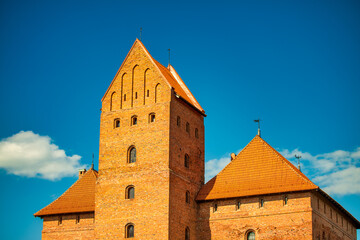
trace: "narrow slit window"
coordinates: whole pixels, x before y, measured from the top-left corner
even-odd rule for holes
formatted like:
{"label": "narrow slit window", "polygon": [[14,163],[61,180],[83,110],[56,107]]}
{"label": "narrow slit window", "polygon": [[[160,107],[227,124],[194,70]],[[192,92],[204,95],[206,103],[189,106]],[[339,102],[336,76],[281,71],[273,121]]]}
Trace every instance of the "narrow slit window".
{"label": "narrow slit window", "polygon": [[126,101],[126,94],[124,94],[124,101]]}
{"label": "narrow slit window", "polygon": [[187,227],[186,226],[185,233],[185,240],[190,240],[190,229]]}
{"label": "narrow slit window", "polygon": [[149,90],[147,90],[147,97],[149,97]]}
{"label": "narrow slit window", "polygon": [[181,119],[178,115],[177,117],[177,126],[179,127],[181,123]]}
{"label": "narrow slit window", "polygon": [[189,205],[190,201],[190,192],[188,191],[186,191],[186,196],[185,194],[186,199],[186,203],[188,203]]}
{"label": "narrow slit window", "polygon": [[199,129],[195,128],[195,137],[198,138],[199,138],[199,135],[198,130]]}
{"label": "narrow slit window", "polygon": [[286,195],[284,198],[284,205],[287,205],[288,203],[288,197]]}
{"label": "narrow slit window", "polygon": [[58,225],[61,225],[62,223],[62,216],[59,216],[58,221]]}
{"label": "narrow slit window", "polygon": [[238,200],[236,203],[236,210],[240,210],[241,204],[240,200],[239,202]]}
{"label": "narrow slit window", "polygon": [[184,162],[184,166],[187,168],[189,168],[190,163],[190,159],[188,154],[185,154]]}
{"label": "narrow slit window", "polygon": [[80,215],[77,215],[76,218],[76,224],[79,224],[80,222]]}
{"label": "narrow slit window", "polygon": [[138,97],[138,95],[136,91],[135,93],[135,99],[139,98]]}
{"label": "narrow slit window", "polygon": [[260,207],[264,207],[264,199],[260,199]]}
{"label": "narrow slit window", "polygon": [[218,210],[218,206],[217,203],[215,203],[213,208],[213,212],[216,212]]}
{"label": "narrow slit window", "polygon": [[186,132],[189,133],[190,133],[190,125],[187,121],[186,126]]}

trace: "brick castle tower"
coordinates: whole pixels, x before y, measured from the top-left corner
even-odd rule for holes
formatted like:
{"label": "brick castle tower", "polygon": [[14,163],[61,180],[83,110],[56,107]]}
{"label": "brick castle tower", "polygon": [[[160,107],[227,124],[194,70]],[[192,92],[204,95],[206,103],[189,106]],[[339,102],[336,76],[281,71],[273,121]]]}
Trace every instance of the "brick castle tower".
{"label": "brick castle tower", "polygon": [[356,229],[360,229],[360,222],[309,179],[298,169],[257,134],[239,154],[231,153],[231,162],[219,173],[204,185],[204,111],[171,65],[165,67],[153,59],[140,41],[136,40],[102,99],[100,130],[99,171],[92,168],[80,171],[78,180],[57,199],[33,215],[43,219],[42,240],[95,240],[116,239],[161,240],[275,240],[282,239],[309,240],[313,239],[352,240],[357,239]]}
{"label": "brick castle tower", "polygon": [[194,200],[204,181],[204,111],[171,65],[166,68],[155,60],[151,56],[140,41],[136,40],[105,94],[102,101],[99,160],[99,174],[96,187],[96,201],[95,205],[96,219],[95,233],[98,239],[119,239],[124,237],[124,225],[126,233],[136,228],[136,234],[144,239],[182,239],[186,230],[195,237],[197,210]]}

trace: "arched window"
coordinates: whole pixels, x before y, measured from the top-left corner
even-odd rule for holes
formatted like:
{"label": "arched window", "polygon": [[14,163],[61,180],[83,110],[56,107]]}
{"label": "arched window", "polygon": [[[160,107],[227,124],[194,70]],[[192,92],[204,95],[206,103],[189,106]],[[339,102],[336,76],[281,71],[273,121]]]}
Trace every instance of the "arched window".
{"label": "arched window", "polygon": [[137,117],[135,114],[133,117],[132,115],[131,121],[131,125],[137,125]]}
{"label": "arched window", "polygon": [[198,138],[199,138],[198,130],[199,129],[195,128],[195,137]]}
{"label": "arched window", "polygon": [[190,125],[187,121],[186,126],[186,132],[189,133],[190,133]]}
{"label": "arched window", "polygon": [[250,240],[255,240],[255,233],[253,231],[250,231],[249,233],[248,231],[247,238],[245,239]]}
{"label": "arched window", "polygon": [[120,127],[120,119],[115,119],[114,122],[114,128],[116,128]]}
{"label": "arched window", "polygon": [[190,161],[189,156],[188,154],[185,154],[184,162],[184,166],[187,168],[189,168]]}
{"label": "arched window", "polygon": [[185,232],[185,240],[190,240],[190,231],[189,227],[186,227]]}
{"label": "arched window", "polygon": [[130,223],[126,225],[125,230],[125,234],[126,238],[133,238],[134,236],[134,225],[131,223]]}
{"label": "arched window", "polygon": [[190,203],[190,192],[188,191],[186,191],[186,197],[185,195],[186,199],[186,203]]}
{"label": "arched window", "polygon": [[126,189],[126,199],[134,199],[135,195],[135,190],[134,186],[128,186]]}
{"label": "arched window", "polygon": [[133,146],[129,148],[128,155],[128,163],[135,163],[136,161],[136,148]]}
{"label": "arched window", "polygon": [[155,113],[150,113],[149,116],[149,123],[155,122]]}

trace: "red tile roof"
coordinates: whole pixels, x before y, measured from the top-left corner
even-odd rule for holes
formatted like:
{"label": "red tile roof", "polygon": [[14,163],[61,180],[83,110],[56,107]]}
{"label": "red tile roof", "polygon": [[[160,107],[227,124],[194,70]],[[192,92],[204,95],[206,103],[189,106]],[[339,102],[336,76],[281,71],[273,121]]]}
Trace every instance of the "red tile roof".
{"label": "red tile roof", "polygon": [[286,192],[318,189],[318,187],[313,183],[292,164],[266,142],[261,137],[256,136],[218,175],[213,178],[202,187],[197,196],[197,200],[208,200],[248,196]]}
{"label": "red tile roof", "polygon": [[177,73],[173,67],[173,66],[169,65],[168,68],[167,68],[161,64],[153,58],[140,40],[136,39],[136,40],[133,45],[119,69],[113,80],[102,99],[102,101],[107,94],[113,83],[114,82],[127,59],[136,44],[140,44],[138,45],[143,49],[150,59],[154,64],[154,68],[158,70],[160,74],[164,77],[164,79],[169,85],[169,87],[172,87],[177,94],[183,98],[183,99],[194,107],[204,115],[205,115],[205,111],[203,109],[192,94],[188,88]]}
{"label": "red tile roof", "polygon": [[95,211],[95,187],[96,181],[98,174],[96,170],[90,169],[79,179],[66,191],[57,199],[47,206],[33,215],[36,217],[41,217],[46,215],[61,214],[70,213],[91,212]]}

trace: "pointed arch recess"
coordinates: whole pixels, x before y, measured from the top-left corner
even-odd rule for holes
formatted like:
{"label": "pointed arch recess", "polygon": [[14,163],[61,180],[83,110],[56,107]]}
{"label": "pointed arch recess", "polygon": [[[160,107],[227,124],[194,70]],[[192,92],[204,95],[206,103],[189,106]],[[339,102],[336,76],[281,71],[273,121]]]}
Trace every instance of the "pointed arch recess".
{"label": "pointed arch recess", "polygon": [[149,70],[151,69],[147,68],[144,73],[144,84],[143,88],[144,86],[143,97],[143,105],[147,104],[146,103],[146,86],[147,74],[148,70]]}
{"label": "pointed arch recess", "polygon": [[134,89],[135,73],[135,69],[140,66],[137,64],[133,67],[132,72],[132,76],[131,91],[131,107],[133,107],[134,99]]}
{"label": "pointed arch recess", "polygon": [[123,84],[124,78],[127,73],[126,72],[122,74],[121,79],[121,89],[120,104],[120,109],[124,108],[123,107]]}
{"label": "pointed arch recess", "polygon": [[113,111],[114,109],[114,102],[116,99],[116,92],[115,91],[111,94],[110,101],[110,111]]}
{"label": "pointed arch recess", "polygon": [[155,103],[159,102],[160,98],[159,100],[160,94],[161,85],[159,82],[155,87]]}

